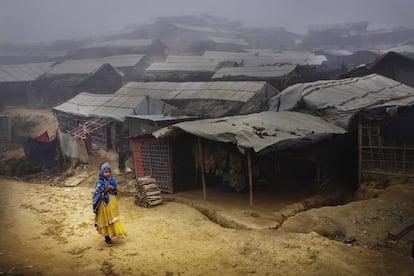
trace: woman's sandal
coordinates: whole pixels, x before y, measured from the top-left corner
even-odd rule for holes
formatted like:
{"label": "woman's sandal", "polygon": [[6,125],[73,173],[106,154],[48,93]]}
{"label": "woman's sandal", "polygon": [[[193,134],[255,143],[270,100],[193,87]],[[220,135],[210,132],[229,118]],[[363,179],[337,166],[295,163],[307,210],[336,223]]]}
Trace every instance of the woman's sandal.
{"label": "woman's sandal", "polygon": [[105,242],[107,246],[107,247],[111,247],[112,245],[112,241],[110,237],[105,237]]}

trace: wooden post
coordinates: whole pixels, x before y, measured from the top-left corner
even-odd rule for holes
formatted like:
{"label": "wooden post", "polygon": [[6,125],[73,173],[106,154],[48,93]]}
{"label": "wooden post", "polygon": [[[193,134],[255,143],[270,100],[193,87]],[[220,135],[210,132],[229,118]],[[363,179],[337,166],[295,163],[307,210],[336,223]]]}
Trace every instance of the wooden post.
{"label": "wooden post", "polygon": [[361,122],[359,122],[358,127],[358,186],[360,186],[362,182],[362,126]]}
{"label": "wooden post", "polygon": [[196,186],[198,186],[199,182],[198,181],[199,170],[201,170],[202,169],[197,166],[201,165],[199,163],[199,155],[198,144],[193,144],[193,151],[196,153],[194,157],[194,168],[195,172],[194,173],[194,181]]}
{"label": "wooden post", "polygon": [[202,138],[198,137],[198,142],[199,158],[201,173],[202,182],[203,192],[203,199],[206,200],[206,188],[205,177],[204,170],[203,157],[202,148],[201,139]]}
{"label": "wooden post", "polygon": [[372,127],[367,124],[366,123],[367,135],[368,140],[370,155],[370,164],[374,163],[373,151],[372,136]]}
{"label": "wooden post", "polygon": [[[154,177],[155,178],[153,171],[153,167],[152,166],[153,162],[148,162],[150,163],[148,169],[149,167],[150,174],[149,172],[150,177]],[[148,150],[148,158],[149,160],[153,160],[151,153],[151,150]]]}
{"label": "wooden post", "polygon": [[253,191],[252,174],[251,157],[251,152],[252,151],[248,150],[248,166],[249,184],[249,192],[250,206],[253,206]]}
{"label": "wooden post", "polygon": [[382,142],[382,138],[380,134],[381,134],[380,125],[381,124],[377,123],[377,141],[378,151],[380,168],[383,169],[385,168],[384,161],[384,151]]}
{"label": "wooden post", "polygon": [[132,161],[132,165],[134,169],[135,178],[137,178],[136,165],[135,157],[134,152],[133,139],[132,135],[133,136],[131,125],[132,125],[131,119],[127,119],[128,123],[129,133],[129,147]]}
{"label": "wooden post", "polygon": [[403,162],[402,166],[404,171],[406,170],[406,143],[404,143],[403,146]]}
{"label": "wooden post", "polygon": [[318,193],[320,192],[321,188],[321,166],[319,161],[315,162],[317,163],[316,172],[317,179],[316,181],[317,189],[316,189]]}

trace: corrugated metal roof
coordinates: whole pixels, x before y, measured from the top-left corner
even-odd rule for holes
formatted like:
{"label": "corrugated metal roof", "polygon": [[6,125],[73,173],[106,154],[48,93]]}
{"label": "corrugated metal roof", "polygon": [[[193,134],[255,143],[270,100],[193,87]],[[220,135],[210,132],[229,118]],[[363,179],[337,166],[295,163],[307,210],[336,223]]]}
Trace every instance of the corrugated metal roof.
{"label": "corrugated metal roof", "polygon": [[230,77],[242,77],[240,76],[255,78],[279,78],[284,77],[288,75],[293,71],[294,71],[297,66],[298,65],[286,64],[285,65],[267,66],[245,67],[229,67],[220,69],[213,75],[212,79],[216,79]]}
{"label": "corrugated metal roof", "polygon": [[146,95],[163,100],[172,99],[184,99],[188,100],[195,99],[207,99],[226,100],[240,102],[247,102],[254,97],[266,86],[266,82],[262,81],[253,82],[243,81],[232,82],[220,81],[215,82],[129,82],[118,90],[114,95]]}
{"label": "corrugated metal roof", "polygon": [[179,130],[214,141],[236,144],[240,149],[252,149],[256,152],[264,151],[267,148],[277,146],[282,147],[296,142],[301,139],[318,140],[331,134],[344,134],[346,130],[333,124],[331,124],[322,119],[308,114],[302,113],[285,111],[281,112],[271,112],[267,111],[247,115],[227,117],[215,119],[209,119],[178,123],[168,127],[156,131],[152,134],[158,138],[173,135],[175,131]]}
{"label": "corrugated metal roof", "polygon": [[202,72],[215,72],[217,67],[217,62],[213,62],[197,63],[191,62],[187,63],[185,62],[181,63],[175,62],[176,63],[160,62],[155,62],[150,65],[145,71],[145,72],[149,72],[170,71],[181,71]]}
{"label": "corrugated metal roof", "polygon": [[6,65],[0,65],[0,82],[18,82],[33,81],[45,73],[52,69],[53,62],[46,63],[36,63],[28,64]]}
{"label": "corrugated metal roof", "polygon": [[209,40],[210,39],[216,43],[219,44],[227,44],[243,46],[248,46],[248,43],[242,39],[230,38],[223,37],[209,36]]}
{"label": "corrugated metal roof", "polygon": [[380,106],[405,105],[414,103],[414,89],[393,80],[379,75],[373,74],[362,77],[337,80],[329,80],[312,82],[292,85],[284,90],[279,94],[273,97],[270,102],[270,110],[292,110],[298,108],[303,108],[318,111],[324,111],[328,114],[334,114],[334,116],[343,116],[345,113],[351,116],[360,110]]}

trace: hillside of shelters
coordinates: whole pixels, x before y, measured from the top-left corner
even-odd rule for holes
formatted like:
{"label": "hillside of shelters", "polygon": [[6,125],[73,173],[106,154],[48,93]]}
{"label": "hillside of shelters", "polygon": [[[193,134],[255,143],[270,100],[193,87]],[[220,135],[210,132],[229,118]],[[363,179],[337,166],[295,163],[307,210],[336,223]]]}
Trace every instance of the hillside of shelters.
{"label": "hillside of shelters", "polygon": [[[132,24],[115,33],[81,40],[58,41],[42,44],[26,45],[0,44],[0,109],[15,106],[49,110],[57,119],[57,132],[48,134],[49,139],[60,141],[51,146],[50,159],[46,162],[29,157],[44,166],[72,159],[85,163],[98,151],[126,152],[135,177],[150,175],[157,176],[163,192],[168,193],[193,188],[202,182],[204,190],[220,182],[224,191],[244,190],[252,194],[252,187],[268,186],[275,188],[295,187],[317,193],[332,187],[332,183],[346,175],[349,188],[354,190],[369,175],[411,174],[410,129],[407,123],[414,93],[412,74],[414,67],[414,29],[370,30],[368,22],[309,26],[306,34],[294,34],[279,27],[263,28],[245,28],[242,23],[211,15],[204,14],[196,16],[165,16],[140,25]],[[0,112],[2,122],[1,137],[4,142],[18,142],[12,133],[17,120]],[[375,146],[373,136],[366,142],[366,129],[370,129],[373,122],[377,123]],[[386,145],[400,152],[392,157],[378,150]],[[389,133],[391,122],[395,123],[402,138]],[[384,170],[383,159],[394,166],[392,170]],[[385,133],[399,141],[385,141]],[[30,144],[45,143],[43,136]],[[232,180],[223,184],[225,176]]]}

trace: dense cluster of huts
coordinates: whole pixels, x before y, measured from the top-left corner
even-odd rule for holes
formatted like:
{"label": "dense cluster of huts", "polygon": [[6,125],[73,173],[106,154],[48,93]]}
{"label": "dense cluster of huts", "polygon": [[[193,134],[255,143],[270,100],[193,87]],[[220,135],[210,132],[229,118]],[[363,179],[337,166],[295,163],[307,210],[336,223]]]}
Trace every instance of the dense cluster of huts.
{"label": "dense cluster of huts", "polygon": [[[202,187],[206,197],[206,187],[214,185],[225,191],[249,190],[251,205],[254,188],[262,185],[281,188],[297,188],[320,192],[342,178],[352,187],[371,176],[414,176],[414,130],[412,126],[414,95],[414,42],[394,39],[414,34],[413,30],[400,30],[399,36],[384,32],[368,32],[366,23],[335,25],[311,26],[308,36],[302,37],[287,32],[280,28],[246,29],[238,23],[207,15],[195,17],[164,17],[144,25],[130,26],[122,32],[83,43],[67,49],[28,55],[28,59],[37,62],[0,65],[0,105],[24,104],[38,108],[52,108],[59,123],[58,137],[62,154],[86,162],[89,154],[98,149],[130,151],[136,177],[149,176],[154,178],[162,191],[171,193],[193,187]],[[390,45],[386,48],[372,50],[372,43]],[[10,128],[7,119],[0,117],[4,129]],[[305,50],[312,46],[314,51]]]}

